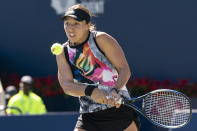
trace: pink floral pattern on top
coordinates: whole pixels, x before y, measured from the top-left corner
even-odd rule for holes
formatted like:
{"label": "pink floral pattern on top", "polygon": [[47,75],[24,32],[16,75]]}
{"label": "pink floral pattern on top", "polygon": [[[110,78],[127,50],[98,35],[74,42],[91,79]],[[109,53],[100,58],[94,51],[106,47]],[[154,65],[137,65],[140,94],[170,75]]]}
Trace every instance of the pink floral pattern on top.
{"label": "pink floral pattern on top", "polygon": [[[65,55],[70,65],[72,71],[73,77],[77,82],[89,84],[94,84],[98,85],[98,88],[107,92],[111,90],[111,87],[115,86],[116,81],[118,76],[118,74],[115,68],[110,62],[104,55],[102,51],[100,50],[99,49],[95,41],[94,40],[94,32],[90,32],[90,34],[87,40],[79,45],[75,46],[69,46],[68,42],[67,41],[66,46]],[[90,98],[89,96],[81,96],[80,98],[79,96],[80,108],[80,113],[87,113],[94,112],[107,109],[107,108],[111,108],[112,106],[104,104],[97,103]],[[129,97],[128,91],[126,90],[120,90],[119,92],[121,96]]]}
{"label": "pink floral pattern on top", "polygon": [[115,81],[117,77],[117,74],[113,72],[113,70],[96,58],[89,47],[89,43],[87,42],[86,42],[83,47],[81,51],[83,52],[79,52],[76,48],[68,48],[68,51],[70,62],[76,66],[80,71],[83,76],[88,79],[94,82],[95,83],[97,83],[108,86],[113,86],[115,85]]}

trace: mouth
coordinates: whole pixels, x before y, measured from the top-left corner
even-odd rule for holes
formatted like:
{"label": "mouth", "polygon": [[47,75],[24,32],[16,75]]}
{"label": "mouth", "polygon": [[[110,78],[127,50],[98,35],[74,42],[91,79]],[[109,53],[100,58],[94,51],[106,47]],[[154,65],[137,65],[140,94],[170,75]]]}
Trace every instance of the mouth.
{"label": "mouth", "polygon": [[69,38],[74,38],[76,35],[73,33],[68,33]]}

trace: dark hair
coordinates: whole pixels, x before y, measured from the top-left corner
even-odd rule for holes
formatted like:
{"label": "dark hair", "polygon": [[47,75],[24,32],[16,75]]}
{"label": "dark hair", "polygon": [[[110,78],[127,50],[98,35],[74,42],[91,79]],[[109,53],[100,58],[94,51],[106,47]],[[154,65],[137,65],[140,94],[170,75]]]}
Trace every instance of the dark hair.
{"label": "dark hair", "polygon": [[65,14],[70,11],[77,10],[78,9],[79,11],[79,9],[85,12],[90,16],[90,21],[88,22],[92,25],[90,27],[90,31],[97,29],[96,28],[96,26],[95,25],[91,23],[91,18],[96,15],[92,14],[94,13],[90,13],[92,12],[87,8],[81,4],[76,4],[67,9],[67,12],[66,10]]}

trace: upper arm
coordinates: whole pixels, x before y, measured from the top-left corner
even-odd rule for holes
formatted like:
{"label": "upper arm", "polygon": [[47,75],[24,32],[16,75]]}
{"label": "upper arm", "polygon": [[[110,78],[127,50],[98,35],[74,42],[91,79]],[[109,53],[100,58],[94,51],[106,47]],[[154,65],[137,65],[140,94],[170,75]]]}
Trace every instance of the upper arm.
{"label": "upper arm", "polygon": [[101,32],[99,33],[98,33],[96,37],[96,41],[98,45],[104,53],[105,55],[116,68],[119,72],[119,69],[124,68],[128,68],[129,70],[129,66],[125,57],[124,53],[122,49],[116,40],[111,36],[106,33],[102,32]]}
{"label": "upper arm", "polygon": [[58,69],[58,78],[60,82],[60,84],[62,83],[69,82],[73,82],[73,77],[72,73],[71,68],[66,58],[64,50],[61,54],[56,56],[56,58]]}

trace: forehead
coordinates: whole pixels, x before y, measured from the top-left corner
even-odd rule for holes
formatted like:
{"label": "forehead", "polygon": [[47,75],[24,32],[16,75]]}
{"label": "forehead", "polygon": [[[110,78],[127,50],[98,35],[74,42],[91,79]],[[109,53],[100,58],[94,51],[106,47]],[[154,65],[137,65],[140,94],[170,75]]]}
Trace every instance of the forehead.
{"label": "forehead", "polygon": [[71,21],[80,22],[78,21],[74,18],[70,16],[67,16],[64,20],[64,22],[69,21]]}

